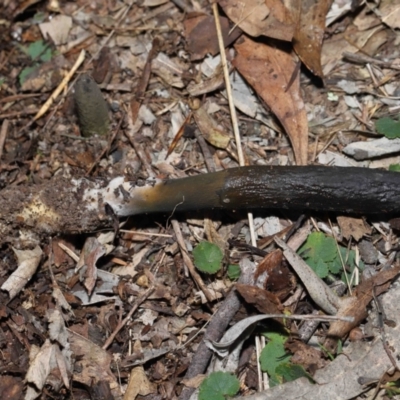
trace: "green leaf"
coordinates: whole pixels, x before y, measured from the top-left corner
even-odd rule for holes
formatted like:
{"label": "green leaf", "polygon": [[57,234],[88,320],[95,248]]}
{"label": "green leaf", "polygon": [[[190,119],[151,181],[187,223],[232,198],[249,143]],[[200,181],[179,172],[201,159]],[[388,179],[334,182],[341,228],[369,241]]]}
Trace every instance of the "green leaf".
{"label": "green leaf", "polygon": [[23,84],[29,75],[38,68],[38,65],[36,64],[34,65],[29,67],[25,67],[21,72],[19,75],[19,82],[22,87]]}
{"label": "green leaf", "polygon": [[299,252],[309,265],[320,278],[327,278],[329,271],[329,265],[337,256],[336,242],[332,237],[328,237],[320,232],[314,232],[309,235],[306,242],[299,250]]}
{"label": "green leaf", "polygon": [[287,336],[281,333],[273,332],[269,332],[264,335],[269,339],[267,344],[261,352],[260,357],[260,365],[262,370],[268,373],[270,377],[270,385],[275,386],[278,384],[282,383],[281,377],[276,373],[276,368],[283,363],[287,362],[291,357],[284,348],[284,344],[287,340]]}
{"label": "green leaf", "polygon": [[214,244],[209,242],[202,242],[196,246],[193,250],[194,263],[197,269],[201,271],[206,273],[213,274],[217,272],[221,269],[221,263],[223,258],[223,254],[220,248]]}
{"label": "green leaf", "polygon": [[[326,236],[322,233],[318,232],[314,232],[308,236],[306,243],[299,249],[299,253],[318,276],[323,279],[327,277],[329,273],[337,275],[343,272],[342,261],[350,270],[352,272],[356,266],[355,257],[356,255],[354,250],[349,250],[342,246],[337,246],[334,238]],[[364,269],[364,264],[360,261],[358,267],[361,271]],[[342,278],[345,279],[343,274]],[[340,251],[341,258],[339,255]]]}
{"label": "green leaf", "polygon": [[234,396],[239,390],[240,386],[240,382],[235,376],[231,374],[226,372],[219,371],[212,373],[204,380],[200,386],[198,400],[225,400],[227,396]]}
{"label": "green leaf", "polygon": [[48,49],[46,44],[44,44],[43,40],[38,40],[38,41],[31,43],[28,47],[27,52],[33,61],[34,60],[40,56],[41,60],[43,55],[44,54],[49,50],[51,54],[51,50],[52,49]]}
{"label": "green leaf", "polygon": [[378,119],[375,124],[376,128],[377,131],[381,134],[390,139],[400,138],[400,122],[392,119],[388,117],[383,117],[385,118]]}
{"label": "green leaf", "polygon": [[227,274],[229,278],[229,279],[234,280],[238,279],[240,277],[241,271],[240,266],[236,264],[232,264],[228,266],[227,270]]}
{"label": "green leaf", "polygon": [[39,60],[44,62],[49,61],[50,61],[53,55],[52,49],[42,40],[38,40],[38,41],[31,43],[27,46],[19,45],[19,49],[27,55],[34,61],[39,59]]}
{"label": "green leaf", "polygon": [[315,265],[319,259],[325,262],[330,262],[336,257],[337,253],[336,245],[335,240],[331,237],[326,237],[323,233],[319,232],[313,232],[308,236],[307,240],[303,246],[299,250],[299,254],[301,254],[303,258],[310,259]]}
{"label": "green leaf", "polygon": [[277,367],[275,371],[277,375],[280,375],[283,379],[284,382],[288,382],[293,381],[301,377],[307,377],[311,382],[315,382],[314,381],[304,368],[303,366],[297,364],[287,363],[283,363],[278,366]]}
{"label": "green leaf", "polygon": [[328,264],[327,264],[323,261],[320,259],[319,259],[316,264],[314,270],[317,275],[322,279],[326,278],[327,277],[329,273],[329,269]]}
{"label": "green leaf", "polygon": [[391,164],[389,167],[389,171],[391,171],[400,172],[400,164]]}

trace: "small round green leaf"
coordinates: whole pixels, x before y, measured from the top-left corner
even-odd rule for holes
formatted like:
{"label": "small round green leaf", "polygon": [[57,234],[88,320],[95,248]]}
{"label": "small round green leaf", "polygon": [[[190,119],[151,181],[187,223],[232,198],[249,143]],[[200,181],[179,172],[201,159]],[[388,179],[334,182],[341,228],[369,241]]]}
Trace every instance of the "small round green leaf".
{"label": "small round green leaf", "polygon": [[241,273],[241,270],[239,265],[235,264],[230,264],[227,269],[227,274],[229,278],[229,279],[234,280],[239,278]]}
{"label": "small round green leaf", "polygon": [[217,272],[221,269],[221,263],[223,258],[223,254],[220,248],[214,244],[209,242],[202,242],[196,246],[193,250],[194,263],[197,269],[201,271],[206,273],[213,274]]}
{"label": "small round green leaf", "polygon": [[377,120],[375,125],[377,131],[385,136],[390,139],[400,138],[400,122],[392,119],[388,117],[387,117],[382,118]]}
{"label": "small round green leaf", "polygon": [[225,400],[227,396],[234,396],[238,392],[240,387],[240,383],[238,379],[233,375],[226,372],[219,371],[212,373],[204,380],[200,386],[198,400]]}

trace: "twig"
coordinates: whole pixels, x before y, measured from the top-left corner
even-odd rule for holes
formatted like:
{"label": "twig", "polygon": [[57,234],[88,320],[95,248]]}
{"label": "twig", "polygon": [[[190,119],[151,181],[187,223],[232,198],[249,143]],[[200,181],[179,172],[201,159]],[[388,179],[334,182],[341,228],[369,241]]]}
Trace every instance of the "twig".
{"label": "twig", "polygon": [[0,161],[2,156],[6,137],[7,135],[9,125],[9,121],[6,119],[5,119],[2,124],[0,132]]}
{"label": "twig", "polygon": [[146,64],[145,65],[143,71],[136,89],[135,94],[131,102],[131,116],[134,124],[138,116],[140,107],[142,103],[144,95],[150,79],[151,71],[151,65],[152,61],[155,57],[160,45],[159,39],[155,38],[152,43],[152,47],[147,56]]}
{"label": "twig", "polygon": [[369,63],[382,66],[388,68],[396,70],[400,70],[400,66],[394,65],[390,62],[387,62],[373,58],[361,53],[357,53],[343,52],[342,56],[347,59],[353,62],[361,64],[365,64]]}
{"label": "twig", "polygon": [[209,302],[215,301],[215,296],[210,292],[197,272],[189,256],[180,228],[178,221],[172,218],[171,223],[175,233],[177,241],[181,251],[182,256],[186,265],[187,266],[192,277],[196,283],[202,291]]}
{"label": "twig", "polygon": [[213,3],[212,7],[215,20],[216,27],[219,46],[222,66],[223,69],[227,95],[229,106],[232,122],[233,130],[237,147],[239,162],[240,166],[244,166],[245,162],[242,148],[241,143],[241,139],[239,130],[237,117],[236,110],[234,104],[232,95],[232,91],[229,76],[229,70],[227,66],[227,61],[225,51],[225,47],[223,42],[223,38],[218,9],[218,3]]}
{"label": "twig", "polygon": [[150,232],[146,232],[131,230],[120,229],[119,232],[124,233],[141,235],[145,236],[149,236],[162,237],[170,238],[173,236],[169,234],[154,233]]}
{"label": "twig", "polygon": [[138,308],[148,297],[154,290],[154,285],[153,285],[148,289],[139,297],[137,299],[128,314],[123,320],[119,322],[117,326],[113,332],[106,341],[104,345],[102,347],[103,350],[106,350],[110,345],[120,330],[128,323],[131,318],[133,314]]}
{"label": "twig", "polygon": [[35,116],[32,121],[32,123],[38,119],[45,114],[52,104],[53,102],[58,96],[68,83],[77,70],[83,62],[85,57],[85,52],[86,51],[82,50],[77,59],[75,63],[71,69],[62,81],[49,98],[41,108]]}

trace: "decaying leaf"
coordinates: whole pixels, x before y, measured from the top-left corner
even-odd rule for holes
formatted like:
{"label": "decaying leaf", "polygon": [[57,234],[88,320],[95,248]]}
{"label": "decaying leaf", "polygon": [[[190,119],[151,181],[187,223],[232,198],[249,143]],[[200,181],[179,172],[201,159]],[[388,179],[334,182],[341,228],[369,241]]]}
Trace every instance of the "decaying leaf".
{"label": "decaying leaf", "polygon": [[119,396],[121,395],[118,384],[110,369],[111,361],[111,356],[103,349],[89,340],[78,334],[68,329],[69,340],[73,354],[76,360],[76,367],[74,373],[74,380],[83,384],[89,387],[101,381],[104,381],[108,383],[114,395]]}
{"label": "decaying leaf", "polygon": [[322,78],[323,76],[321,61],[321,55],[322,45],[325,29],[325,23],[326,15],[330,7],[333,0],[310,0],[301,2],[302,8],[296,31],[294,35],[293,45],[295,50],[299,57],[311,72]]}
{"label": "decaying leaf", "polygon": [[276,314],[282,312],[283,308],[282,304],[280,302],[278,297],[272,293],[267,291],[268,290],[261,289],[255,286],[242,284],[236,284],[236,288],[238,291],[248,304],[252,304],[256,307],[258,311],[264,314]]}
{"label": "decaying leaf", "polygon": [[250,36],[257,37],[261,35],[281,40],[291,41],[294,33],[295,25],[292,19],[291,14],[282,2],[274,0],[248,0],[244,2],[236,0],[220,0],[219,3],[231,20]]}
{"label": "decaying leaf", "polygon": [[344,337],[350,330],[359,325],[361,321],[367,317],[368,313],[367,307],[374,297],[383,293],[389,288],[391,280],[393,280],[400,272],[400,266],[398,266],[390,269],[381,271],[357,286],[352,296],[343,301],[337,313],[338,316],[351,316],[355,319],[352,322],[334,321],[330,326],[324,346],[327,350],[334,352],[336,349],[337,340]]}
{"label": "decaying leaf", "polygon": [[345,216],[340,216],[336,218],[341,229],[341,233],[346,239],[350,239],[352,236],[357,242],[364,236],[371,233],[371,228],[367,226],[362,218],[357,218]]}
{"label": "decaying leaf", "polygon": [[156,385],[151,383],[147,377],[143,367],[139,366],[132,369],[129,380],[128,386],[125,393],[125,399],[136,399],[137,395],[146,396],[152,393],[156,393],[157,389]]}
{"label": "decaying leaf", "polygon": [[41,348],[39,349],[32,347],[30,356],[31,360],[29,368],[25,378],[27,382],[33,385],[28,386],[25,399],[35,399],[39,395],[45,384],[51,370],[56,367],[55,350],[56,346],[47,339]]}
{"label": "decaying leaf", "polygon": [[230,139],[230,135],[218,128],[216,123],[211,116],[207,113],[207,105],[205,104],[200,107],[195,107],[199,105],[194,103],[193,112],[193,116],[199,129],[207,142],[218,148],[224,149],[228,146]]}
{"label": "decaying leaf", "polygon": [[[217,37],[216,27],[214,17],[205,14],[201,15],[196,14],[194,15],[189,15],[184,24],[185,26],[185,34],[188,46],[191,56],[191,60],[199,60],[203,58],[208,54],[215,55],[219,52],[219,47]],[[241,29],[236,29],[229,35],[229,20],[224,17],[220,17],[221,26],[224,44],[226,46],[232,43],[241,33]]]}
{"label": "decaying leaf", "polygon": [[296,65],[291,55],[283,50],[263,43],[255,42],[248,38],[244,38],[239,40],[235,46],[238,54],[233,62],[234,65],[259,95],[263,99],[280,121],[287,133],[291,141],[297,165],[307,165],[308,136],[308,125],[306,112],[303,100],[301,96],[299,75],[293,80],[292,75]]}
{"label": "decaying leaf", "polygon": [[313,347],[299,340],[293,340],[293,339],[285,343],[285,348],[290,351],[293,355],[291,359],[292,363],[301,365],[308,371],[312,373],[317,369],[323,368],[327,364],[327,360],[323,358],[322,352],[320,350]]}
{"label": "decaying leaf", "polygon": [[86,241],[79,260],[76,267],[76,271],[81,270],[81,276],[84,281],[84,284],[88,291],[89,295],[91,294],[94,288],[96,282],[97,276],[97,269],[96,264],[99,258],[104,255],[106,251],[104,246],[94,237],[89,237]]}
{"label": "decaying leaf", "polygon": [[400,5],[398,2],[390,0],[383,0],[380,5],[380,8],[379,15],[381,15],[382,21],[393,29],[397,29],[400,28]]}
{"label": "decaying leaf", "polygon": [[287,266],[283,262],[283,257],[281,249],[276,249],[261,260],[257,267],[255,275],[256,281],[263,285],[265,289],[271,292],[281,300],[285,298],[288,295],[295,285],[295,278]]}
{"label": "decaying leaf", "polygon": [[42,251],[40,247],[36,246],[33,250],[23,250],[13,249],[18,261],[18,267],[8,278],[1,287],[1,289],[7,291],[10,299],[14,298],[19,292],[30,280],[37,269],[41,259]]}
{"label": "decaying leaf", "polygon": [[39,25],[43,37],[50,37],[55,45],[58,45],[67,43],[69,32],[73,24],[71,16],[63,15],[56,15],[47,22],[44,22]]}

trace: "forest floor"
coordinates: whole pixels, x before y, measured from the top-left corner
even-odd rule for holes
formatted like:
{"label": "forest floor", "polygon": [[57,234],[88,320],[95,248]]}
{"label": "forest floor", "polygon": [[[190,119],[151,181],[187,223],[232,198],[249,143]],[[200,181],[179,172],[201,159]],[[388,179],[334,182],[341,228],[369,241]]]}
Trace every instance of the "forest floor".
{"label": "forest floor", "polygon": [[[179,204],[171,212],[125,217],[96,232],[37,232],[24,226],[22,213],[12,223],[19,228],[0,237],[0,386],[1,399],[190,399],[224,399],[228,396],[244,399],[315,399],[392,398],[399,393],[400,321],[400,290],[395,279],[398,273],[399,223],[390,216],[351,215],[308,211],[278,210],[216,210],[179,212]],[[50,190],[60,178],[107,182],[121,176],[137,185],[213,172],[245,165],[275,166],[314,165],[400,170],[400,83],[400,3],[393,1],[222,0],[212,4],[202,0],[5,1],[0,6],[0,205],[2,189],[19,193],[42,184]],[[266,317],[273,314],[293,315],[297,320]],[[46,219],[51,210],[36,209]],[[361,199],[365,188],[354,187]],[[219,33],[223,38],[222,62]],[[73,217],[74,208],[65,213]]]}

